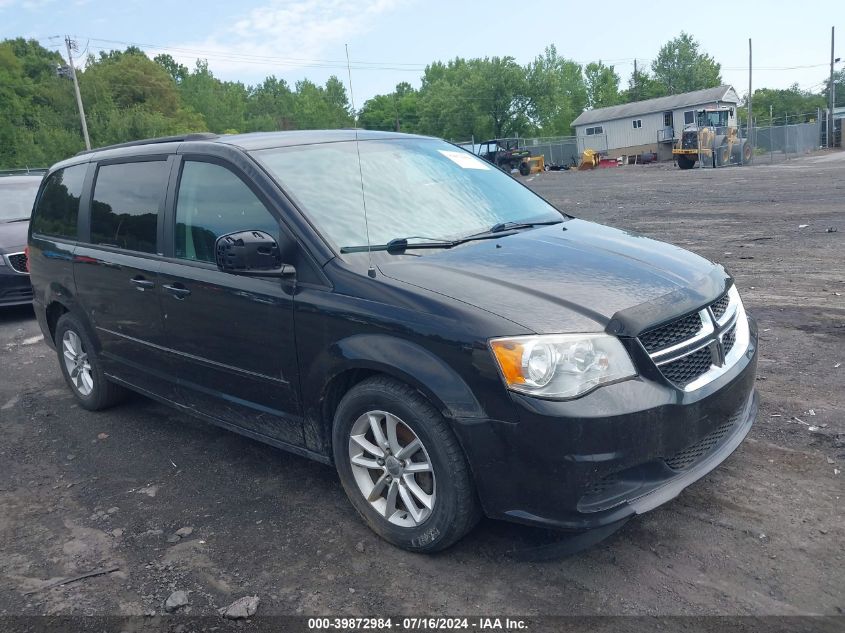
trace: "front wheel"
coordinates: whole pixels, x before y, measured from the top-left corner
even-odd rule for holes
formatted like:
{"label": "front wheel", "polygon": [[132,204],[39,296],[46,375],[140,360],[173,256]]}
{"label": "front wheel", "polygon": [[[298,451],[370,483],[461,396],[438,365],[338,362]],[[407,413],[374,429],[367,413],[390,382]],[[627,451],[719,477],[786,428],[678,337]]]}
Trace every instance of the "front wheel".
{"label": "front wheel", "polygon": [[691,169],[695,164],[696,160],[689,158],[686,155],[680,154],[676,156],[677,158],[678,167],[683,170]]}
{"label": "front wheel", "polygon": [[355,508],[373,530],[387,541],[409,551],[429,553],[447,548],[471,530],[480,517],[480,509],[466,459],[453,433],[440,413],[420,394],[408,386],[386,377],[375,377],[360,383],[345,395],[336,412],[333,431],[333,450],[335,462],[344,490]]}

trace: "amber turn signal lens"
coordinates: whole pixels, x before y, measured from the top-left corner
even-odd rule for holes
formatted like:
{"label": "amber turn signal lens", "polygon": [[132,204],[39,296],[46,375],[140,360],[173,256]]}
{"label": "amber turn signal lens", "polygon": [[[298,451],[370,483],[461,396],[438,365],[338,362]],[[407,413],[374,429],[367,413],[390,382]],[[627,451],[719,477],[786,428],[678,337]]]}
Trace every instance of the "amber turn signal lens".
{"label": "amber turn signal lens", "polygon": [[499,340],[491,341],[491,346],[500,367],[503,375],[508,385],[521,384],[525,383],[522,366],[524,349],[523,345],[515,341]]}

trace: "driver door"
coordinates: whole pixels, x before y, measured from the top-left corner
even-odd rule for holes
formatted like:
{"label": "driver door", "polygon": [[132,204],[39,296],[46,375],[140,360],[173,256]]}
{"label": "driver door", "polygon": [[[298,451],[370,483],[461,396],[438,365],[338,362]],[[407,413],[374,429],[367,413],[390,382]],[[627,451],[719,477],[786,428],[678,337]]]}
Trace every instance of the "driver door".
{"label": "driver door", "polygon": [[160,270],[161,304],[165,335],[174,366],[170,367],[178,381],[180,400],[190,407],[221,422],[295,446],[303,445],[293,321],[293,283],[287,280],[240,276],[219,271],[215,263],[215,239],[221,235],[242,230],[262,230],[279,240],[280,223],[244,178],[226,164],[195,159],[182,159],[172,212],[166,222],[172,237],[172,256],[163,262]]}

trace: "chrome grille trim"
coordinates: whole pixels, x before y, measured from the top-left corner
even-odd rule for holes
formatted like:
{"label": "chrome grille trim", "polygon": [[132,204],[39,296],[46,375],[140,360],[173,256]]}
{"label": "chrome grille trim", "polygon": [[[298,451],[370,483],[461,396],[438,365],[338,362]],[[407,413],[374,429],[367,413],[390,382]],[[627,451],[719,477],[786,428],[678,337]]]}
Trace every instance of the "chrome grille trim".
{"label": "chrome grille trim", "polygon": [[[729,370],[745,354],[750,342],[750,333],[746,314],[736,288],[732,286],[728,292],[729,301],[721,317],[717,319],[713,309],[714,304],[723,302],[723,296],[698,311],[703,327],[693,336],[669,347],[649,354],[650,358],[666,379],[685,392],[694,391],[711,382]],[[679,379],[677,371],[670,371],[668,366],[709,347],[711,362],[709,369],[700,364],[687,376]],[[726,346],[726,338],[734,342]],[[689,319],[688,315],[675,320]],[[674,322],[660,327],[671,327]]]}
{"label": "chrome grille trim", "polygon": [[22,252],[7,253],[1,256],[6,260],[6,264],[17,274],[28,275],[29,273],[25,269],[21,270],[13,264],[12,257],[25,256],[25,252],[21,251]]}
{"label": "chrome grille trim", "polygon": [[[679,358],[687,354],[686,353],[678,355],[677,352],[695,344],[702,340],[706,339],[713,334],[714,330],[713,321],[709,317],[706,309],[699,311],[698,314],[702,322],[702,327],[696,335],[691,338],[669,347],[650,354],[651,358],[657,362],[657,359],[666,358],[671,356],[674,358]],[[696,351],[696,349],[692,349],[689,353]]]}

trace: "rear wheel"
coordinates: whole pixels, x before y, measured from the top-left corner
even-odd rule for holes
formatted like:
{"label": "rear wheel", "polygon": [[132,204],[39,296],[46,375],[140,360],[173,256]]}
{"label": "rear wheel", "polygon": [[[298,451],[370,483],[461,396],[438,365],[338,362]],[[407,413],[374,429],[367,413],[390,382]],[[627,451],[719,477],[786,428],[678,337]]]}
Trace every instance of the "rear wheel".
{"label": "rear wheel", "polygon": [[121,387],[109,381],[104,374],[93,344],[79,320],[69,312],[59,317],[55,332],[55,341],[60,367],[66,382],[80,405],[89,410],[100,410],[112,406],[124,398],[126,391]]}
{"label": "rear wheel", "polygon": [[342,484],[353,506],[376,533],[396,546],[414,552],[435,552],[448,547],[465,535],[480,518],[480,510],[466,460],[456,438],[439,412],[413,388],[386,377],[375,377],[362,382],[346,394],[337,409],[333,431],[333,454]]}

